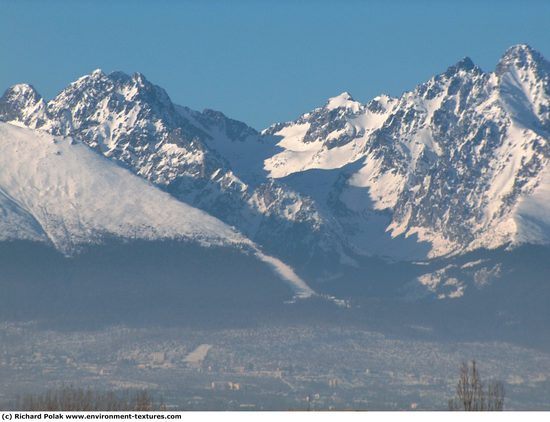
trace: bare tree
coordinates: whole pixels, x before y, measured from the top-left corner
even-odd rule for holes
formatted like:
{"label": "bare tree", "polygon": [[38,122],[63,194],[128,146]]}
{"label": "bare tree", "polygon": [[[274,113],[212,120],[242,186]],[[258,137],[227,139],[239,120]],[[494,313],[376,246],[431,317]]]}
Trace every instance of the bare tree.
{"label": "bare tree", "polygon": [[487,390],[487,410],[492,411],[502,411],[504,408],[504,395],[505,397],[504,387],[503,383],[498,381],[489,383]]}
{"label": "bare tree", "polygon": [[461,367],[456,392],[455,398],[449,400],[449,410],[474,411],[501,411],[504,407],[504,387],[501,381],[491,381],[485,386],[481,379],[475,360],[472,361],[470,366],[464,361]]}

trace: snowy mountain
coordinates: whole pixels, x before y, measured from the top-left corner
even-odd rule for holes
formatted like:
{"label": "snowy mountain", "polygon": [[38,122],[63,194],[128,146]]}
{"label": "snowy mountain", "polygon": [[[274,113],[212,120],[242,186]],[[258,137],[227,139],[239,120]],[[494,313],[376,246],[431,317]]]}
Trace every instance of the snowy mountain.
{"label": "snowy mountain", "polygon": [[144,241],[174,241],[194,244],[198,248],[224,248],[250,255],[275,271],[281,279],[291,286],[297,296],[309,297],[313,292],[290,268],[277,259],[264,254],[255,244],[233,228],[213,217],[176,199],[95,152],[85,145],[69,137],[53,136],[45,132],[15,126],[8,123],[0,123],[0,208],[2,217],[0,221],[0,241],[28,240],[50,244],[65,255],[71,256],[96,244],[108,243],[114,239],[121,239],[127,242]]}
{"label": "snowy mountain", "polygon": [[[201,113],[173,104],[164,90],[150,83],[141,74],[127,75],[119,71],[107,75],[97,70],[73,82],[55,98],[46,103],[31,86],[22,84],[9,88],[0,101],[0,120],[17,122],[31,128],[43,130],[56,135],[71,136],[81,141],[185,202],[204,210],[238,229],[253,240],[261,244],[269,251],[294,253],[288,249],[289,238],[302,255],[312,253],[312,244],[334,243],[326,240],[332,234],[322,232],[322,217],[309,197],[298,194],[267,177],[262,164],[273,145],[269,145],[255,130],[218,112],[206,110]],[[308,241],[294,235],[297,231],[308,236]]]}
{"label": "snowy mountain", "polygon": [[[342,223],[357,231],[347,237],[357,250],[372,254],[387,253],[399,258],[420,257],[425,250],[430,258],[480,248],[494,248],[509,244],[549,244],[550,216],[548,189],[550,122],[550,64],[538,53],[524,44],[509,48],[498,64],[495,72],[485,73],[467,58],[398,98],[378,97],[365,105],[355,102],[347,92],[330,100],[325,106],[304,115],[295,121],[270,127],[263,134],[276,137],[282,151],[266,160],[265,167],[273,178],[280,179],[294,175],[292,187],[299,188],[301,179],[316,169],[322,169],[319,181],[327,179],[328,170],[340,169],[339,177],[326,194],[324,203]],[[409,238],[416,240],[402,248]],[[418,243],[424,243],[428,248],[419,248]]]}
{"label": "snowy mountain", "polygon": [[[29,85],[20,84],[8,89],[0,101],[0,120],[59,136],[67,136],[81,142],[172,195],[175,199],[207,212],[240,231],[267,252],[292,264],[296,269],[318,280],[342,278],[350,268],[360,276],[370,271],[369,258],[380,257],[390,262],[404,260],[409,262],[461,255],[484,248],[491,249],[527,244],[550,245],[550,149],[550,63],[527,45],[517,45],[506,51],[493,72],[484,72],[467,57],[396,99],[382,94],[364,105],[345,92],[294,121],[276,124],[259,133],[246,125],[209,109],[201,112],[173,104],[164,90],[148,82],[143,75],[115,72],[108,75],[99,70],[76,80],[51,101],[46,101]],[[39,213],[1,197],[8,225],[31,238],[63,239],[64,235],[45,230]],[[424,285],[437,284],[430,278],[438,269],[418,280]]]}

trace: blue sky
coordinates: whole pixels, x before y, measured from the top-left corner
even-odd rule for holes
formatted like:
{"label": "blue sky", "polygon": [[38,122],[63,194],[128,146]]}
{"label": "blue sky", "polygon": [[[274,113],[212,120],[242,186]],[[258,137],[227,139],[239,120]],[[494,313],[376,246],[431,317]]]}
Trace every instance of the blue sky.
{"label": "blue sky", "polygon": [[467,55],[485,70],[492,70],[505,49],[516,43],[528,43],[550,59],[550,1],[427,1],[314,1],[286,0],[260,1],[244,0],[148,1],[130,0],[60,1],[0,0],[0,91],[17,82],[31,82],[45,98],[51,98],[68,83],[96,68],[144,73],[148,79],[166,89],[174,102],[197,109],[214,108],[260,129],[276,121],[289,120],[325,102],[327,98],[348,90],[357,100],[365,102],[382,92],[397,96]]}

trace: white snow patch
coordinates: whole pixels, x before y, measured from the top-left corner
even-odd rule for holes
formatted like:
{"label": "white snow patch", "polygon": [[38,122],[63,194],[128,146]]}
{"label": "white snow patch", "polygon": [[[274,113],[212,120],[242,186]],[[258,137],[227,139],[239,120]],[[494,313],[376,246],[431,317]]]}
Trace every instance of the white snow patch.
{"label": "white snow patch", "polygon": [[184,362],[192,366],[196,366],[201,364],[206,358],[209,351],[213,346],[209,344],[201,344],[191,352],[184,358]]}
{"label": "white snow patch", "polygon": [[298,276],[297,276],[293,269],[278,259],[270,256],[268,256],[259,251],[258,250],[255,254],[260,260],[270,265],[274,270],[277,273],[288,283],[295,293],[295,297],[302,299],[308,298],[317,294]]}
{"label": "white snow patch", "polygon": [[518,227],[515,239],[515,243],[523,243],[550,244],[550,164],[547,160],[544,171],[539,175],[538,185],[531,193],[520,198],[514,212],[514,218]]}
{"label": "white snow patch", "polygon": [[367,157],[362,168],[350,178],[349,182],[350,186],[361,187],[368,187],[371,198],[375,205],[374,209],[381,210],[394,207],[405,183],[405,178],[395,171],[382,171],[381,161],[373,157]]}
{"label": "white snow patch", "polygon": [[343,108],[350,109],[355,112],[359,111],[361,107],[361,103],[354,100],[348,92],[342,92],[340,95],[330,98],[327,103],[326,108],[329,110],[333,110],[337,108]]}

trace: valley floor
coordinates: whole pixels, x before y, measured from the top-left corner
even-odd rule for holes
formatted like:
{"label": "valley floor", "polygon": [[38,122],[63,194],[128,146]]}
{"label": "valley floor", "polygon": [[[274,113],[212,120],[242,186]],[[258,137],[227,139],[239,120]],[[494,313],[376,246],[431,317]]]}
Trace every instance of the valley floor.
{"label": "valley floor", "polygon": [[[386,335],[366,329],[352,328],[330,324],[265,326],[261,327],[205,329],[113,326],[96,330],[54,330],[32,322],[0,324],[0,408],[13,407],[17,397],[65,385],[104,390],[146,389],[170,408],[189,410],[263,410],[394,409],[446,409],[448,399],[454,395],[459,366],[463,360],[477,359],[483,380],[498,379],[506,383],[505,409],[550,409],[550,353],[502,342],[456,342],[413,339]],[[426,328],[416,327],[419,332]]]}

